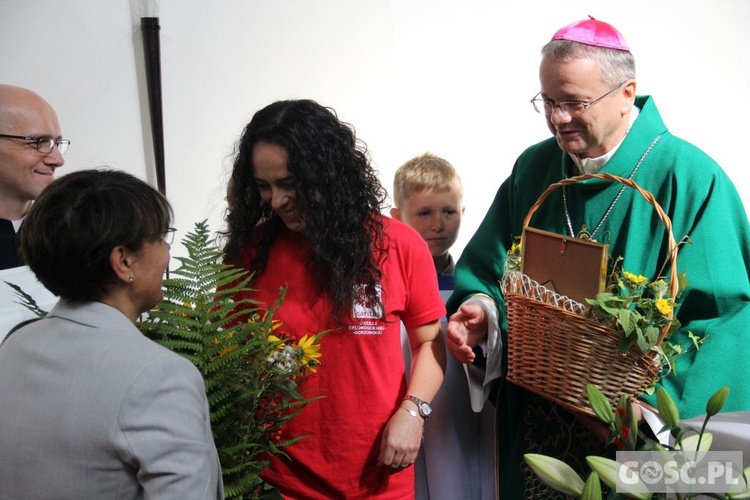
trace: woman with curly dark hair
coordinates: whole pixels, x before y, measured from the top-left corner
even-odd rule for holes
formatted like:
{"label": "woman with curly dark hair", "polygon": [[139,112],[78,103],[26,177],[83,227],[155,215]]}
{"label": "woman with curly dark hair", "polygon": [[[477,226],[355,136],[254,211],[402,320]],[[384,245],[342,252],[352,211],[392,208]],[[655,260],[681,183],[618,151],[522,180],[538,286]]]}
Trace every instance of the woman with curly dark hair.
{"label": "woman with curly dark hair", "polygon": [[[263,477],[289,498],[414,498],[413,470],[431,400],[441,385],[445,361],[445,349],[439,319],[445,314],[428,247],[415,231],[403,224],[381,215],[386,195],[368,159],[366,148],[356,140],[353,129],[338,119],[334,111],[310,100],[278,101],[257,112],[240,137],[230,181],[225,249],[228,261],[255,271],[248,296],[266,306],[277,300],[280,287],[287,287],[285,298],[274,318],[282,320],[277,333],[293,339],[327,330],[321,344],[322,362],[314,376],[302,382],[300,389],[324,398],[306,406],[286,428],[281,439],[308,436],[284,450],[288,457],[275,457]],[[400,321],[407,326],[413,353],[413,368],[407,385],[400,344]]]}

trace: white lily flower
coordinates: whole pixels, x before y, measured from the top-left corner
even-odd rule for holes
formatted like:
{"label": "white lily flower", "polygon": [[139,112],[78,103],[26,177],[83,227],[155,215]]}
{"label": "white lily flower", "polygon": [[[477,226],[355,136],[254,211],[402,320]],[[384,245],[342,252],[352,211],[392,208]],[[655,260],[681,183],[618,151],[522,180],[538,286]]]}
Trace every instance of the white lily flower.
{"label": "white lily flower", "polygon": [[[699,434],[691,434],[691,435],[682,439],[682,446],[680,449],[683,451],[698,451],[697,449],[698,443],[700,436]],[[700,445],[700,451],[709,451],[713,440],[713,434],[709,432],[705,432],[702,437]]]}

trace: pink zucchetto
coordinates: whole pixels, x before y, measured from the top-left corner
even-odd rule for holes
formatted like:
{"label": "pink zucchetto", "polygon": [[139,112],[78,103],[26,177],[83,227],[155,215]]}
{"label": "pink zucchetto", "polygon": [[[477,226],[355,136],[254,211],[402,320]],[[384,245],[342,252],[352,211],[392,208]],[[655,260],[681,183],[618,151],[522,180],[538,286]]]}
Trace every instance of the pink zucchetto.
{"label": "pink zucchetto", "polygon": [[629,46],[620,32],[611,25],[589,16],[589,19],[578,21],[568,25],[557,31],[552,38],[552,40],[564,40],[573,41],[588,45],[626,51],[630,50]]}

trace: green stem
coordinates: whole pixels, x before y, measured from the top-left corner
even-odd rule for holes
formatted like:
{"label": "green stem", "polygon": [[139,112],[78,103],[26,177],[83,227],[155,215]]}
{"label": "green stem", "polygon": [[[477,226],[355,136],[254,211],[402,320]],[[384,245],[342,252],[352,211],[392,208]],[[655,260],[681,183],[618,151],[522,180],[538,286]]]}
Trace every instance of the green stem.
{"label": "green stem", "polygon": [[707,415],[706,418],[703,423],[699,436],[696,452],[699,452],[701,448],[700,449],[702,439],[710,417],[711,416]]}

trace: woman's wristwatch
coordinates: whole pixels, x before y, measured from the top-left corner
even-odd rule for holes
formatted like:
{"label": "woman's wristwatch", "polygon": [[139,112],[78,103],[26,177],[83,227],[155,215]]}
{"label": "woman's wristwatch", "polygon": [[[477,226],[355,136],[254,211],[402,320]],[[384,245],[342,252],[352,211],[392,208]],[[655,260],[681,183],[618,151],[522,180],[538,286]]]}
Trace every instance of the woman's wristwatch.
{"label": "woman's wristwatch", "polygon": [[404,396],[404,401],[408,400],[416,404],[419,414],[423,419],[429,418],[432,412],[431,406],[426,402],[420,399],[415,396],[409,395]]}

